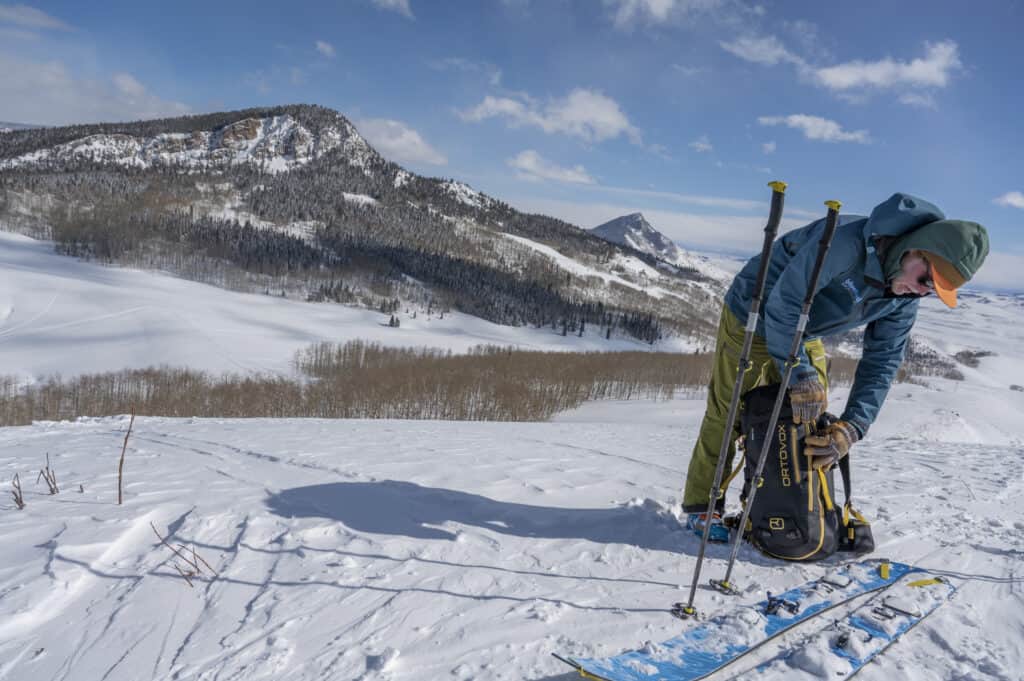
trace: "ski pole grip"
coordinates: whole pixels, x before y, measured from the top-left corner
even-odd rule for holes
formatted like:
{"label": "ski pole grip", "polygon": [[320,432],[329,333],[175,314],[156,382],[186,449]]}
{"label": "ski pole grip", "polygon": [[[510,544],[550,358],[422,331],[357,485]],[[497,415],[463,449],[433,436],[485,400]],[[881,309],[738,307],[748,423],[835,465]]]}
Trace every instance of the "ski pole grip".
{"label": "ski pole grip", "polygon": [[752,302],[751,311],[757,314],[760,308],[762,292],[765,284],[772,245],[777,234],[783,212],[785,192],[787,184],[781,181],[775,181],[768,183],[773,191],[770,209],[769,217],[764,230],[764,238],[756,281],[755,294]]}
{"label": "ski pole grip", "polygon": [[824,233],[819,243],[819,249],[812,273],[804,303],[804,313],[808,311],[812,300],[817,288],[817,284],[832,240],[838,224],[838,218],[841,202],[834,200],[829,200],[824,203],[828,208]]}

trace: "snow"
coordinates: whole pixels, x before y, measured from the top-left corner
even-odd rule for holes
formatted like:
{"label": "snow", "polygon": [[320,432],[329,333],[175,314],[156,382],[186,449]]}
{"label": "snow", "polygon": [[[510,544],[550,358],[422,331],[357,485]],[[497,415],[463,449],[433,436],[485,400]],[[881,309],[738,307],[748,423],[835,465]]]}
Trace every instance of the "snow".
{"label": "snow", "polygon": [[374,206],[379,205],[378,200],[368,195],[354,193],[342,192],[344,200],[350,202],[368,206]]}
{"label": "snow", "polygon": [[[685,599],[699,539],[684,529],[677,514],[680,491],[704,407],[702,399],[589,403],[542,424],[415,421],[137,418],[127,447],[124,506],[116,505],[116,466],[129,421],[127,415],[0,428],[0,556],[0,679],[228,679],[410,681],[414,679],[516,679],[562,681],[578,677],[550,655],[605,656],[670,639],[687,626],[664,612],[670,603]],[[1024,625],[1024,394],[1007,388],[1022,381],[1021,305],[1018,299],[985,295],[947,313],[937,301],[924,301],[919,331],[929,343],[996,351],[958,382],[929,378],[930,387],[896,384],[876,425],[852,453],[857,506],[872,520],[878,555],[920,565],[944,575],[960,588],[955,596],[857,677],[863,679],[1010,681],[1022,678]],[[485,340],[553,348],[572,340],[541,331],[498,327],[459,315],[403,321],[399,330],[379,326],[381,314],[233,293],[159,275],[93,265],[51,255],[49,244],[0,233],[0,365],[24,377],[165,362],[208,368],[283,370],[293,350],[315,340],[354,337],[461,349]],[[697,607],[714,614],[833,571],[834,564],[784,564],[743,547],[734,577],[744,592],[735,598],[700,589]],[[780,652],[772,645],[735,672],[759,681],[813,677],[832,669],[818,639],[770,673],[755,666]],[[211,564],[187,584],[176,570],[186,564],[160,544],[149,523]],[[62,491],[53,497],[33,481],[48,452]],[[711,546],[703,574],[718,578],[724,569],[729,547]],[[18,472],[28,506],[15,510],[5,485]],[[781,642],[797,641],[810,632],[800,628]],[[848,389],[831,396],[839,411]]]}
{"label": "snow", "polygon": [[491,204],[493,200],[479,192],[473,189],[468,185],[462,182],[452,180],[442,183],[442,189],[453,196],[461,202],[467,205],[478,208],[485,207]]}
{"label": "snow", "polygon": [[[655,298],[661,298],[666,295],[684,298],[681,294],[656,286],[646,286],[629,280],[623,277],[593,268],[562,254],[555,249],[527,238],[505,233],[500,233],[503,237],[536,251],[551,259],[559,267],[580,277],[597,277],[607,283],[613,282],[647,294]],[[661,274],[645,265],[638,258],[626,256],[619,256],[615,262],[621,265],[625,269],[638,273],[646,274],[652,271],[659,279]]]}
{"label": "snow", "polygon": [[[289,115],[258,119],[244,119],[212,133],[206,130],[190,133],[165,133],[146,139],[119,134],[96,134],[47,149],[35,151],[12,159],[0,160],[0,169],[8,169],[52,159],[79,158],[129,167],[148,168],[171,165],[205,169],[215,169],[237,164],[259,165],[272,173],[283,172],[305,164],[342,144],[340,132],[328,127],[318,137]],[[343,143],[350,163],[365,168],[372,152],[366,142],[349,126],[349,135]],[[254,133],[248,138],[250,127]]]}
{"label": "snow", "polygon": [[[15,374],[28,383],[58,372],[65,376],[165,364],[213,371],[290,373],[293,352],[319,341],[341,342],[358,338],[395,346],[431,346],[465,352],[479,344],[511,345],[526,349],[559,350],[650,350],[648,344],[624,339],[605,340],[596,327],[582,338],[563,336],[546,328],[500,326],[459,312],[446,313],[443,320],[420,311],[415,318],[402,312],[400,329],[387,328],[388,314],[330,303],[308,303],[271,296],[238,293],[161,274],[84,262],[54,254],[52,243],[0,231],[0,374]],[[317,225],[299,222],[284,228],[301,236]],[[683,339],[662,343],[658,349],[684,350]],[[238,217],[228,211],[223,217]]]}

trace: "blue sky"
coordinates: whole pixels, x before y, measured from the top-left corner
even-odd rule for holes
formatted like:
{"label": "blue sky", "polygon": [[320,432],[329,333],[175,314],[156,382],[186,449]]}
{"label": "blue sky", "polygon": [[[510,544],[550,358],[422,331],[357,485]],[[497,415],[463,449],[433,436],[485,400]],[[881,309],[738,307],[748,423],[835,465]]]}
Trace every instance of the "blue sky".
{"label": "blue sky", "polygon": [[423,174],[454,177],[525,210],[549,213],[588,228],[626,212],[643,211],[655,226],[681,243],[706,250],[753,252],[759,244],[772,178],[788,181],[787,225],[798,226],[822,214],[824,199],[840,198],[846,212],[865,213],[896,190],[933,200],[950,216],[979,221],[991,231],[993,254],[976,281],[1001,288],[1024,288],[1024,131],[1021,127],[1024,6],[1020,2],[958,3],[813,3],[718,0],[346,0],[286,3],[251,1],[210,3],[60,2],[0,5],[0,120],[45,124],[137,118],[295,102],[317,103],[340,110],[385,155]]}

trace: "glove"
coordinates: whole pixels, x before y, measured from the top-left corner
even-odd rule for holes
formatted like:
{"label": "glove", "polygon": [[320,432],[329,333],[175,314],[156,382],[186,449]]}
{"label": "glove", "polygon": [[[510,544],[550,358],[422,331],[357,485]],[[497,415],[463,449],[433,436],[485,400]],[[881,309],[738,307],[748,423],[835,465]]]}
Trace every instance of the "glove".
{"label": "glove", "polygon": [[827,407],[827,397],[825,389],[816,377],[799,381],[788,388],[794,423],[814,423]]}
{"label": "glove", "polygon": [[847,455],[852,445],[860,439],[860,435],[857,429],[847,421],[836,421],[828,426],[822,434],[811,435],[805,436],[805,453],[812,457],[811,465],[814,470],[825,468],[837,463],[843,457]]}

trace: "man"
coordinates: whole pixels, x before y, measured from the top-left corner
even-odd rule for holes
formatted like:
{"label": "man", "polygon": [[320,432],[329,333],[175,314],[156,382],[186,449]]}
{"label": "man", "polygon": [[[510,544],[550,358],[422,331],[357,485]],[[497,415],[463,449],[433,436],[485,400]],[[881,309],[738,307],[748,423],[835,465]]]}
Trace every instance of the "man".
{"label": "man", "polygon": [[[788,388],[795,423],[814,421],[827,407],[826,357],[821,337],[840,334],[865,324],[862,357],[841,419],[820,435],[806,438],[807,453],[815,457],[815,467],[831,465],[847,454],[851,446],[864,437],[876,417],[901,364],[920,298],[934,293],[949,307],[956,307],[956,290],[974,276],[986,257],[990,246],[985,228],[975,223],[948,219],[934,204],[899,192],[873,210],[869,217],[842,215],[821,273],[805,332],[806,339]],[[739,424],[725,424],[744,337],[743,321],[749,312],[761,255],[750,260],[734,279],[723,305],[706,411],[687,474],[683,504],[689,528],[701,535],[723,436],[729,438],[726,470],[731,470]],[[823,219],[779,237],[772,247],[759,319],[751,355],[754,369],[744,374],[743,393],[762,382],[780,382],[825,224]],[[727,542],[730,536],[720,517],[725,503],[724,492],[719,498],[711,522],[710,541]]]}

